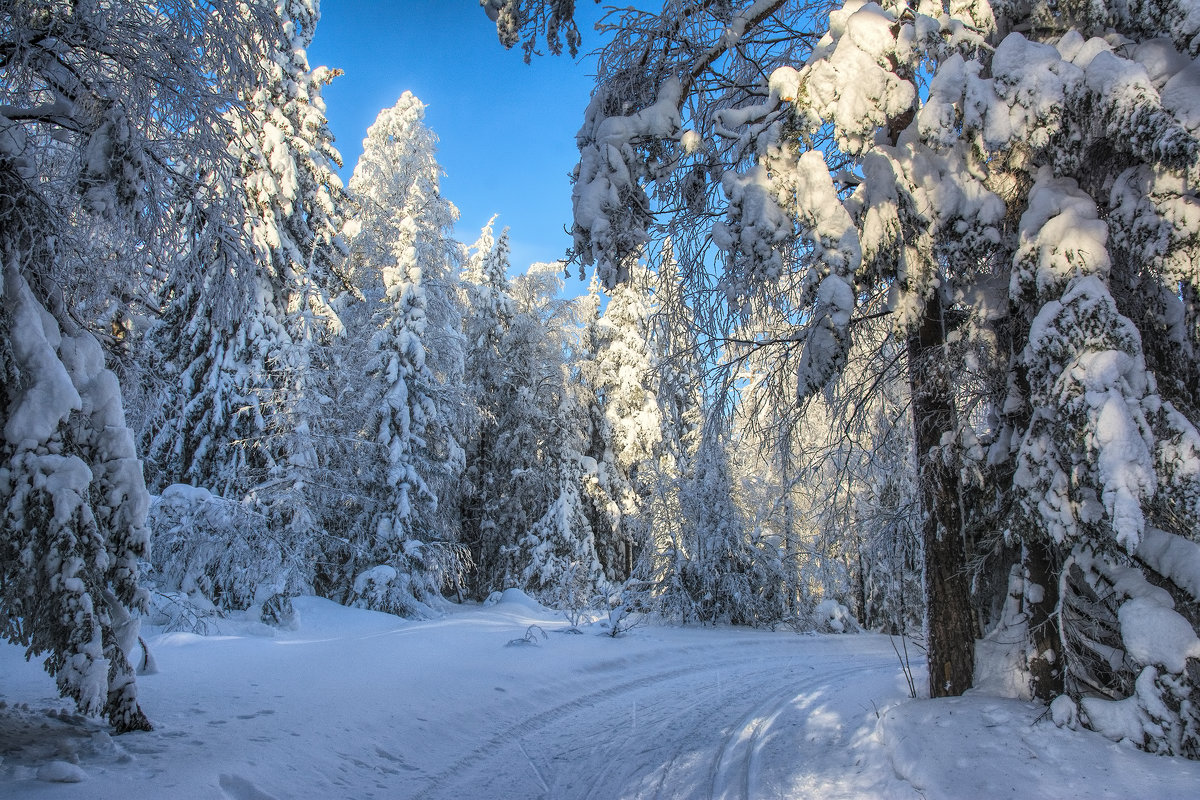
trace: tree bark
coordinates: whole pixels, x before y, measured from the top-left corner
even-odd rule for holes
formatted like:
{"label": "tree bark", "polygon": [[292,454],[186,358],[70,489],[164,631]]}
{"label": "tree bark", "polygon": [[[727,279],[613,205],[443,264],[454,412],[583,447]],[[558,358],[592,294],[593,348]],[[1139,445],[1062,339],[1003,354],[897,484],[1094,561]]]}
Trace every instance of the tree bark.
{"label": "tree bark", "polygon": [[[1026,544],[1022,554],[1026,588],[1023,606],[1028,620],[1029,640],[1034,654],[1029,661],[1033,697],[1048,703],[1063,692],[1064,678],[1060,666],[1063,660],[1057,611],[1059,600],[1059,571],[1049,544],[1038,538]],[[1030,599],[1029,584],[1041,586],[1041,597],[1035,602]]]}
{"label": "tree bark", "polygon": [[927,650],[930,697],[959,696],[973,684],[975,625],[971,607],[963,537],[963,519],[956,473],[939,454],[943,433],[955,431],[957,418],[948,360],[944,353],[945,330],[942,304],[936,293],[928,299],[921,326],[908,340],[909,372],[920,491],[924,517],[922,534],[925,554],[924,582],[927,618]]}
{"label": "tree bark", "polygon": [[863,544],[862,537],[856,524],[854,528],[854,541],[857,571],[855,576],[854,585],[857,603],[857,618],[860,625],[864,628],[872,628],[873,616],[868,613],[864,558],[863,557]]}

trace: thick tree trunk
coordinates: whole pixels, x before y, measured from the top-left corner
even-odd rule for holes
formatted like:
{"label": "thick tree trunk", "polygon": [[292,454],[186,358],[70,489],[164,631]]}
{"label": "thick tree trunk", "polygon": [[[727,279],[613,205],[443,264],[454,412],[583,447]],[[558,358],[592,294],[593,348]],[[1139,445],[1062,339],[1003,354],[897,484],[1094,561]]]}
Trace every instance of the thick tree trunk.
{"label": "thick tree trunk", "polygon": [[[1023,551],[1024,570],[1026,583],[1024,607],[1028,622],[1029,642],[1034,653],[1029,662],[1033,697],[1048,703],[1063,692],[1063,674],[1060,666],[1063,660],[1057,611],[1059,596],[1058,566],[1049,545],[1038,538],[1027,544]],[[1031,592],[1031,584],[1041,588]]]}
{"label": "thick tree trunk", "polygon": [[936,293],[929,299],[920,329],[908,341],[909,371],[919,479],[924,518],[923,529],[927,623],[927,653],[931,697],[959,696],[973,683],[975,626],[971,607],[962,530],[963,524],[956,473],[939,454],[943,434],[956,430],[956,412],[949,366],[943,351],[945,329],[941,302]]}

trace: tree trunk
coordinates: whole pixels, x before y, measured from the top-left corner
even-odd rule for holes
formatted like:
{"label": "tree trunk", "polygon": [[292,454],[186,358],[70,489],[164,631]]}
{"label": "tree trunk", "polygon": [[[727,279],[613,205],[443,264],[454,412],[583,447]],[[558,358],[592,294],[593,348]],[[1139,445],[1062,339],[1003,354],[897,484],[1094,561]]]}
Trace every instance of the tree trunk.
{"label": "tree trunk", "polygon": [[779,445],[780,457],[780,484],[783,492],[782,513],[783,540],[786,566],[786,596],[785,610],[788,618],[794,618],[798,615],[799,607],[798,599],[800,594],[799,587],[800,583],[798,571],[799,559],[794,521],[794,511],[791,460],[792,462],[792,426],[786,426]]}
{"label": "tree trunk", "polygon": [[873,616],[868,614],[867,597],[865,575],[865,567],[863,555],[863,541],[857,525],[853,527],[856,563],[857,568],[854,583],[857,605],[857,620],[863,628],[872,628]]}
{"label": "tree trunk", "polygon": [[921,500],[924,516],[922,536],[924,545],[928,667],[931,697],[958,696],[973,685],[975,625],[971,607],[962,531],[963,519],[955,470],[939,455],[942,435],[956,429],[956,413],[948,361],[943,351],[945,329],[941,301],[936,293],[928,300],[920,329],[908,339],[909,373]]}
{"label": "tree trunk", "polygon": [[[1023,550],[1024,572],[1026,587],[1023,606],[1028,620],[1029,640],[1033,653],[1029,663],[1033,697],[1048,703],[1063,692],[1063,675],[1060,666],[1063,662],[1057,607],[1059,602],[1059,569],[1054,560],[1049,544],[1038,538],[1027,543]],[[1041,596],[1035,602],[1030,596],[1030,583],[1041,587]]]}

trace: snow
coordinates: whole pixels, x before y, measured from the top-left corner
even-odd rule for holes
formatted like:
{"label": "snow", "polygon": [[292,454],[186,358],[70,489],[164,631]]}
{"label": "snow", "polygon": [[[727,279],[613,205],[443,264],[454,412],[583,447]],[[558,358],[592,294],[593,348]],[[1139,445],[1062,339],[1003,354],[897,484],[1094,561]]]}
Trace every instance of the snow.
{"label": "snow", "polygon": [[[174,798],[479,797],[710,797],[935,798],[1016,796],[1025,798],[1192,797],[1200,780],[1200,763],[1146,754],[1093,733],[1058,728],[1038,705],[977,695],[939,701],[909,701],[899,663],[887,638],[875,635],[801,635],[735,628],[638,627],[614,639],[601,622],[582,626],[587,635],[565,635],[565,620],[512,589],[491,604],[456,607],[439,620],[413,621],[308,597],[296,599],[299,628],[264,635],[260,626],[229,624],[222,636],[146,632],[160,672],[139,677],[139,699],[156,724],[156,731],[111,737],[98,722],[65,711],[38,663],[25,663],[20,647],[0,645],[0,797],[79,798],[170,797]],[[505,647],[532,626],[548,634],[536,647]]]}
{"label": "snow", "polygon": [[1200,641],[1187,619],[1171,608],[1165,606],[1148,597],[1131,598],[1120,606],[1119,613],[1122,639],[1129,655],[1142,665],[1161,665],[1171,672],[1178,674],[1184,672],[1187,658],[1200,658]]}
{"label": "snow", "polygon": [[1194,134],[1200,133],[1200,59],[1186,66],[1168,80],[1162,91],[1162,103],[1165,108],[1171,111],[1177,116],[1184,127]]}
{"label": "snow", "polygon": [[4,436],[8,444],[15,446],[26,440],[45,442],[71,412],[81,408],[82,402],[67,371],[55,351],[63,342],[58,324],[33,297],[26,280],[15,267],[7,266],[4,271],[5,312],[12,317],[7,329],[16,366],[25,377],[23,390],[17,395],[4,426]]}
{"label": "snow", "polygon": [[57,760],[49,762],[38,769],[36,778],[40,781],[55,783],[78,783],[87,779],[86,773],[77,765],[64,761]]}
{"label": "snow", "polygon": [[541,613],[554,613],[544,607],[520,589],[510,588],[500,592],[494,592],[483,604],[488,607],[497,606],[509,607],[518,613],[527,612],[536,614]]}
{"label": "snow", "polygon": [[626,220],[629,203],[645,204],[646,196],[638,183],[640,173],[633,143],[650,137],[682,138],[680,110],[683,86],[677,78],[670,78],[659,86],[657,100],[633,114],[606,116],[603,110],[605,95],[598,92],[585,111],[585,121],[577,137],[580,153],[580,161],[572,194],[575,246],[586,264],[597,260],[600,282],[610,289],[627,279],[627,264],[621,263],[629,253],[631,244],[640,245],[648,239],[643,222]]}
{"label": "snow", "polygon": [[[1030,641],[1028,619],[1022,608],[1025,602],[1033,603],[1041,601],[1033,598],[1042,592],[1042,588],[1024,578],[1017,564],[1010,574],[1001,617],[996,626],[975,644],[975,665],[974,686],[977,691],[1002,697],[1028,699],[1033,696],[1030,681],[1028,643]],[[1061,724],[1056,715],[1055,724]]]}
{"label": "snow", "polygon": [[898,774],[907,779],[927,800],[1012,797],[1028,800],[1065,800],[1069,798],[1194,798],[1200,765],[1143,753],[1129,746],[1103,740],[1093,733],[1056,727],[1045,715],[1046,709],[1021,701],[975,696],[907,704],[885,712],[879,729]]}
{"label": "snow", "polygon": [[690,155],[700,152],[704,147],[704,143],[702,138],[695,130],[688,130],[683,132],[680,138],[680,143],[685,152]]}
{"label": "snow", "polygon": [[161,500],[167,502],[176,502],[186,505],[197,505],[211,501],[215,498],[208,490],[201,487],[195,487],[185,484],[172,484],[165,488],[160,495]]}
{"label": "snow", "polygon": [[1193,599],[1200,600],[1200,544],[1170,533],[1152,527],[1145,530],[1137,551],[1137,557],[1150,565],[1152,569],[1168,578],[1191,595]]}
{"label": "snow", "polygon": [[[802,78],[808,107],[800,110],[810,115],[810,123],[815,129],[821,120],[837,121],[837,145],[849,154],[857,154],[866,149],[873,132],[910,109],[916,99],[916,91],[912,83],[901,79],[882,65],[903,60],[910,48],[898,41],[893,29],[896,25],[892,14],[873,3],[864,4],[853,0],[830,14],[830,31],[817,46]],[[782,73],[774,82],[787,94],[789,73]]]}

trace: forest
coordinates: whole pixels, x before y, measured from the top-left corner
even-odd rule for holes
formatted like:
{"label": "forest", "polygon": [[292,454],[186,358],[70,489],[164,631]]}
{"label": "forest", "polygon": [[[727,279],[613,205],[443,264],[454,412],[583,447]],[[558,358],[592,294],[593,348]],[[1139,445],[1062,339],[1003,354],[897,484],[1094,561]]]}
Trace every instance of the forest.
{"label": "forest", "polygon": [[[576,620],[602,613],[614,636],[636,625],[884,632],[921,648],[931,697],[962,696],[983,672],[1004,674],[1013,696],[1044,703],[1057,726],[1090,729],[1154,753],[1200,759],[1200,9],[1194,0],[674,0],[610,9],[594,31],[580,32],[574,0],[481,0],[503,46],[537,59],[597,48],[595,88],[582,116],[571,198],[572,248],[559,263],[512,264],[508,231],[490,224],[460,241],[423,103],[407,91],[373,123],[345,186],[321,94],[339,72],[307,62],[320,15],[317,0],[7,0],[0,9],[0,631],[52,676],[61,695],[117,733],[152,729],[138,696],[139,626],[203,633],[208,622],[238,611],[285,630],[311,597],[408,618],[428,618],[517,589]],[[587,295],[564,297],[564,273],[591,280]]]}

